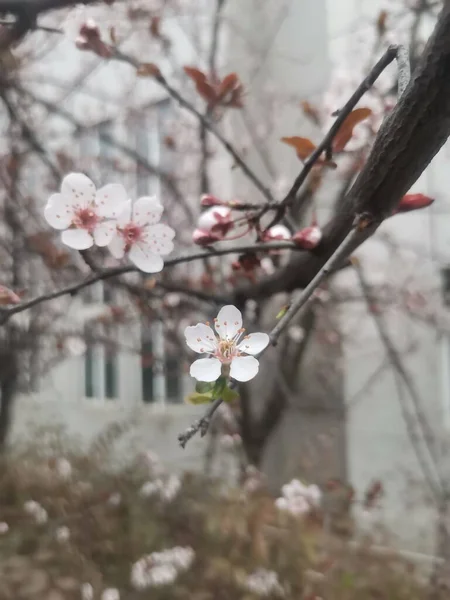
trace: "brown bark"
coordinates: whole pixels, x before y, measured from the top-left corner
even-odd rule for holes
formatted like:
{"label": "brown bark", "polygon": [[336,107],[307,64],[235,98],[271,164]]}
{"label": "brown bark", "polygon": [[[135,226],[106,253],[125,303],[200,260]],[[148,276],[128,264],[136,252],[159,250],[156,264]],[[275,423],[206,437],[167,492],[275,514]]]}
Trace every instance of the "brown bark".
{"label": "brown bark", "polygon": [[325,227],[323,241],[315,251],[293,255],[288,265],[256,285],[241,287],[236,293],[236,302],[240,304],[249,298],[260,299],[276,293],[305,287],[333,253],[349,232],[356,214],[370,212],[376,219],[383,219],[390,215],[402,196],[406,194],[450,136],[450,18],[450,1],[446,0],[433,34],[430,38],[407,88],[390,115],[385,120],[377,136],[368,159],[359,176],[342,203],[336,206],[335,214]]}

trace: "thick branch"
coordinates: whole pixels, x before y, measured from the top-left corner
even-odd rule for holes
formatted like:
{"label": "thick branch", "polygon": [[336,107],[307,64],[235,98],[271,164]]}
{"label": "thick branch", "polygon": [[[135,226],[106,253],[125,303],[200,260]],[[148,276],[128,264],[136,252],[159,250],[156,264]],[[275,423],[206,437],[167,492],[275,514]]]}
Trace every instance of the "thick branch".
{"label": "thick branch", "polygon": [[[365,166],[341,205],[337,206],[334,215],[325,227],[323,241],[314,252],[307,255],[293,256],[288,265],[257,285],[243,287],[236,293],[236,302],[242,302],[249,298],[262,298],[283,291],[290,291],[307,285],[350,231],[355,214],[368,211],[376,218],[383,219],[390,215],[402,196],[406,194],[450,136],[450,38],[450,3],[447,1],[436,26],[408,86],[390,115],[384,122],[377,136]],[[365,240],[358,239],[354,249]]]}

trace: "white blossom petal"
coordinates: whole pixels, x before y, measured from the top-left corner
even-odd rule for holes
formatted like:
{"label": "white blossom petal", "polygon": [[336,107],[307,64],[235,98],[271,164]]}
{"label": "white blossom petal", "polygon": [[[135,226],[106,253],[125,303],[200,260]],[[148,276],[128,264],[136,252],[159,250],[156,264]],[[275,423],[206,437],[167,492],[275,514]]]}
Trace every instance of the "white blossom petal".
{"label": "white blossom petal", "polygon": [[116,231],[111,241],[108,246],[108,248],[113,256],[117,259],[122,259],[125,254],[125,248],[126,244],[125,242],[125,238]]}
{"label": "white blossom petal", "polygon": [[215,328],[221,339],[232,340],[242,327],[242,316],[240,311],[233,305],[227,305],[220,310],[216,320],[215,321]]}
{"label": "white blossom petal", "polygon": [[252,333],[245,337],[242,341],[237,347],[240,351],[250,355],[254,355],[258,354],[264,350],[268,346],[270,339],[266,333]]}
{"label": "white blossom petal", "polygon": [[214,382],[220,377],[221,373],[221,362],[216,358],[203,358],[197,360],[193,363],[190,368],[190,375],[199,381],[208,382]]}
{"label": "white blossom petal", "polygon": [[217,339],[211,327],[203,323],[200,323],[194,326],[190,326],[185,329],[186,344],[194,351],[200,353],[214,352],[217,346]]}
{"label": "white blossom petal", "polygon": [[230,377],[239,381],[244,382],[248,381],[252,379],[257,375],[259,368],[259,361],[252,356],[245,356],[243,357],[236,357],[232,359],[230,371]]}
{"label": "white blossom petal", "polygon": [[93,232],[94,241],[97,246],[102,247],[106,246],[110,244],[116,233],[116,228],[115,221],[109,220],[97,224]]}
{"label": "white blossom petal", "polygon": [[82,250],[90,248],[94,242],[92,237],[87,230],[81,229],[69,229],[62,232],[61,239],[64,244],[74,249],[78,250]]}
{"label": "white blossom petal", "polygon": [[44,209],[44,217],[51,226],[56,229],[66,229],[70,226],[74,213],[74,205],[72,201],[61,194],[57,193],[52,195],[49,199],[47,204]]}
{"label": "white blossom petal", "polygon": [[85,175],[81,173],[71,173],[64,178],[61,185],[61,193],[71,201],[82,207],[86,207],[90,204],[94,202],[96,191],[94,183]]}
{"label": "white blossom petal", "polygon": [[122,227],[125,226],[131,222],[132,208],[132,203],[129,198],[122,206],[120,211],[118,212],[117,219],[117,224]]}
{"label": "white blossom petal", "polygon": [[152,252],[150,248],[142,243],[135,243],[131,248],[129,255],[130,260],[142,271],[148,273],[154,273],[159,272],[163,269],[164,265],[163,259],[158,255]]}
{"label": "white blossom petal", "polygon": [[115,219],[121,211],[128,199],[127,193],[125,189],[121,184],[114,183],[112,184],[107,184],[97,191],[95,200],[97,207],[97,213],[102,217]]}
{"label": "white blossom petal", "polygon": [[158,224],[145,227],[143,234],[143,238],[148,246],[155,254],[166,255],[173,251],[174,245],[172,241],[175,235],[175,231],[170,227],[164,224]]}
{"label": "white blossom petal", "polygon": [[132,219],[134,223],[142,226],[159,223],[163,210],[163,208],[155,196],[147,197],[148,196],[137,199],[133,206]]}

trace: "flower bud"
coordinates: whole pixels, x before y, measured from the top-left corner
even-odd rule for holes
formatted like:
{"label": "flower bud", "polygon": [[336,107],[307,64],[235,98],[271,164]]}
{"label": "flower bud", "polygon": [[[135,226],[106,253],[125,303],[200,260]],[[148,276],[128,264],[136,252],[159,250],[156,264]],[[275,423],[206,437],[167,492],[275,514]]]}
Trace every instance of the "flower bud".
{"label": "flower bud", "polygon": [[430,206],[434,201],[434,199],[421,193],[415,194],[408,194],[402,197],[399,204],[393,212],[395,214],[412,211]]}
{"label": "flower bud", "polygon": [[305,228],[296,233],[292,238],[293,242],[298,246],[304,249],[310,250],[316,248],[320,242],[322,238],[322,231],[317,225],[313,225]]}

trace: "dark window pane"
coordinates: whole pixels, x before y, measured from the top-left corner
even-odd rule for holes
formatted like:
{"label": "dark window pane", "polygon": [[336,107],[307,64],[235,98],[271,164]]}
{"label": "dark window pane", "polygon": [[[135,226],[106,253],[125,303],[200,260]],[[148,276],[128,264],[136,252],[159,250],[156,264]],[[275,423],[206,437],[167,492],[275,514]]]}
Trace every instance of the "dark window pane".
{"label": "dark window pane", "polygon": [[115,352],[111,353],[107,352],[105,359],[105,394],[107,399],[113,399],[118,397],[118,386],[117,375],[118,371],[117,366],[117,355]]}
{"label": "dark window pane", "polygon": [[142,372],[143,394],[143,402],[154,402],[153,389],[153,379],[154,377],[152,361],[152,345],[151,341],[142,341]]}
{"label": "dark window pane", "polygon": [[180,359],[174,356],[168,356],[166,363],[166,375],[167,397],[170,402],[179,402],[181,399],[181,383],[180,378],[181,374],[180,369]]}
{"label": "dark window pane", "polygon": [[94,367],[93,346],[88,345],[85,355],[84,365],[85,367],[85,397],[90,398],[94,397],[94,383],[93,379]]}

